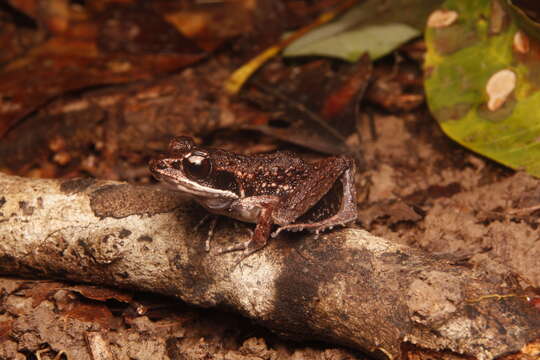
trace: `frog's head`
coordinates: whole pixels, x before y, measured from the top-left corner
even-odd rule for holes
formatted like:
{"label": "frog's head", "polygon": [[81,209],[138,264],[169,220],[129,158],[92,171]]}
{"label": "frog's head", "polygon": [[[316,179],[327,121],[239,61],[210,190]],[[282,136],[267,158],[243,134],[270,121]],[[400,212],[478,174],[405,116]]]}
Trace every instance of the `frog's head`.
{"label": "frog's head", "polygon": [[214,154],[212,150],[208,150],[197,147],[191,137],[179,137],[172,139],[169,145],[168,154],[163,158],[151,160],[149,164],[150,170],[155,178],[161,181],[173,189],[177,190],[199,199],[220,199],[226,201],[230,201],[239,198],[237,187],[234,177],[234,173],[218,169],[215,163]]}

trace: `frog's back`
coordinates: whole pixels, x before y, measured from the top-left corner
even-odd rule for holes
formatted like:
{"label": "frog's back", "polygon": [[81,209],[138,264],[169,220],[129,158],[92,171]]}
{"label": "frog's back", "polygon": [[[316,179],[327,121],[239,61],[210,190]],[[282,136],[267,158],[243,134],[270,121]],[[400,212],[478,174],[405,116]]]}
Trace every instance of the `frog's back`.
{"label": "frog's back", "polygon": [[239,162],[245,165],[238,169],[237,178],[243,188],[244,188],[246,196],[267,195],[275,195],[279,197],[287,196],[288,193],[295,190],[308,176],[313,166],[290,152],[276,152],[268,154],[260,154],[246,157]]}

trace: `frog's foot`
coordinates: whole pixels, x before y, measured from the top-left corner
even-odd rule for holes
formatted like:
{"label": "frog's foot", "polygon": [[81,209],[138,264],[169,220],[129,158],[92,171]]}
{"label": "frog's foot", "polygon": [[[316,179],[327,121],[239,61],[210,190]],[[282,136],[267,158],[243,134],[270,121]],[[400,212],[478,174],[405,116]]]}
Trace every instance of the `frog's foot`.
{"label": "frog's foot", "polygon": [[[217,254],[225,254],[231,252],[239,251],[243,251],[248,247],[252,240],[254,233],[250,228],[243,226],[239,225],[237,221],[234,221],[233,224],[237,232],[244,231],[248,233],[250,240],[234,245],[227,247],[222,248],[218,248]],[[213,235],[209,230],[209,235],[205,244],[206,251],[210,250],[209,242]]]}
{"label": "frog's foot", "polygon": [[245,251],[248,247],[251,241],[252,240],[248,240],[239,244],[223,248],[218,251],[218,254],[226,254],[232,252],[241,251]]}
{"label": "frog's foot", "polygon": [[210,244],[213,237],[214,233],[219,217],[218,215],[206,214],[199,222],[194,228],[194,231],[197,232],[200,227],[205,223],[208,222],[208,231],[207,236],[205,240],[205,251],[209,252],[210,250]]}
{"label": "frog's foot", "polygon": [[277,237],[281,231],[286,231],[297,232],[306,230],[315,233],[317,237],[320,232],[327,230],[331,230],[335,227],[341,226],[345,227],[350,221],[346,222],[329,224],[325,226],[320,224],[293,224],[280,227],[270,235],[273,237]]}
{"label": "frog's foot", "polygon": [[246,257],[258,251],[266,246],[267,242],[266,238],[262,239],[257,239],[257,230],[254,232],[249,229],[247,229],[250,234],[250,239],[239,244],[223,248],[218,251],[219,255],[237,251],[243,251]]}
{"label": "frog's foot", "polygon": [[240,263],[253,254],[258,251],[262,249],[266,246],[266,242],[262,244],[255,242],[252,237],[251,239],[240,244],[223,249],[219,251],[219,255],[237,251],[243,251],[243,252],[239,259],[234,263],[233,269],[237,267]]}
{"label": "frog's foot", "polygon": [[227,248],[219,253],[222,254],[230,252],[243,250],[243,254],[240,260],[234,265],[237,266],[242,261],[254,253],[262,249],[266,246],[272,225],[271,213],[274,208],[270,205],[262,207],[255,230],[250,240],[235,246]]}
{"label": "frog's foot", "polygon": [[350,223],[356,221],[356,213],[353,211],[343,211],[325,220],[317,222],[311,223],[302,223],[285,225],[280,227],[272,233],[271,237],[276,237],[280,232],[285,230],[295,232],[306,230],[314,233],[318,236],[321,231],[327,230],[331,230],[335,227],[340,226],[345,226]]}

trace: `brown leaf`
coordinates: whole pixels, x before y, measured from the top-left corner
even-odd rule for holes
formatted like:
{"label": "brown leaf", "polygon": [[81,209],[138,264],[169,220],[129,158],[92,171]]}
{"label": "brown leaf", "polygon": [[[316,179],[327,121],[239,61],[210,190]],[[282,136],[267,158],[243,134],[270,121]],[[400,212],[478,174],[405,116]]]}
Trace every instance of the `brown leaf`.
{"label": "brown leaf", "polygon": [[30,284],[32,285],[27,289],[23,290],[23,294],[28,297],[32,298],[32,307],[35,308],[59,289],[64,288],[65,284],[58,282],[52,282],[41,281]]}
{"label": "brown leaf", "polygon": [[346,152],[349,150],[346,143],[347,138],[356,128],[356,116],[358,103],[362,98],[364,91],[368,84],[372,67],[368,57],[364,57],[357,64],[342,67],[339,71],[332,70],[326,62],[316,61],[294,68],[274,68],[261,76],[268,78],[269,85],[262,81],[251,81],[255,88],[245,95],[260,107],[272,112],[272,117],[254,117],[252,128],[280,139],[325,153],[333,154]]}
{"label": "brown leaf", "polygon": [[85,322],[90,322],[99,324],[102,328],[106,329],[110,328],[114,326],[114,316],[106,305],[93,302],[95,303],[81,303],[75,304],[68,310],[63,313],[64,316]]}
{"label": "brown leaf", "polygon": [[[0,109],[0,138],[21,119],[53,98],[70,91],[103,84],[112,84],[150,78],[157,74],[170,72],[191,64],[205,56],[207,51],[219,46],[222,40],[214,43],[213,48],[208,47],[208,39],[205,40],[205,51],[198,45],[197,41],[182,34],[177,25],[166,20],[166,11],[159,12],[146,2],[136,2],[120,4],[76,6],[61,7],[53,2],[35,2],[15,0],[11,4],[30,16],[40,25],[36,32],[46,29],[49,34],[43,42],[26,51],[25,56],[9,63],[0,71],[0,92],[2,96],[2,103]],[[206,34],[206,38],[212,37]]]}
{"label": "brown leaf", "polygon": [[68,289],[76,292],[88,299],[100,301],[106,301],[112,299],[116,300],[120,302],[129,303],[133,298],[132,294],[115,289],[103,288],[103,287],[87,285],[78,285],[69,287]]}
{"label": "brown leaf", "polygon": [[13,321],[14,320],[7,320],[5,321],[0,321],[0,345],[10,334],[12,329]]}
{"label": "brown leaf", "polygon": [[[351,108],[353,116],[357,105],[362,98],[364,91],[368,84],[371,77],[372,69],[372,65],[368,55],[366,54],[357,62],[356,66],[348,71],[348,76],[344,76],[326,98],[321,111],[321,115],[326,119],[331,119],[341,115]],[[351,111],[348,112],[350,116]]]}

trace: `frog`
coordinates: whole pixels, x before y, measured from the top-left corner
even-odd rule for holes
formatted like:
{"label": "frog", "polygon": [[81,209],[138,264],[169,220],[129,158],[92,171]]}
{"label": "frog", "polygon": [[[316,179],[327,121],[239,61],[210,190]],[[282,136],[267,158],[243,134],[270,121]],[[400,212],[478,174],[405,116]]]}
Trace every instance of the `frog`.
{"label": "frog", "polygon": [[270,237],[276,237],[283,231],[310,231],[318,234],[323,231],[354,223],[357,217],[354,159],[346,155],[331,156],[314,161],[307,161],[290,151],[279,151],[261,154],[245,155],[227,151],[222,149],[198,146],[190,136],[179,136],[171,140],[166,154],[149,162],[149,169],[153,176],[164,185],[193,199],[211,213],[224,216],[249,223],[256,223],[255,228],[250,239],[244,243],[227,248],[224,252],[239,250],[243,250],[245,254],[250,254],[265,247]]}

